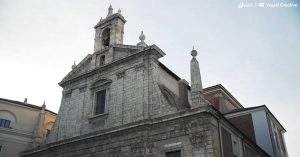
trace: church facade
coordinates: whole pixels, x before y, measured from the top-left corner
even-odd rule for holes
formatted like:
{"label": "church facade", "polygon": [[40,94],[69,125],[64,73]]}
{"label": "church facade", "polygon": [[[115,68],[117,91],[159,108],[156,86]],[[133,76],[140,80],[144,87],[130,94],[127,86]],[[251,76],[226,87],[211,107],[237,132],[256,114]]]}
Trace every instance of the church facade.
{"label": "church facade", "polygon": [[23,157],[65,157],[69,156],[88,157],[170,157],[271,157],[288,157],[283,136],[285,130],[265,105],[251,108],[244,108],[221,84],[203,89],[202,85],[199,65],[196,58],[197,54],[196,50],[191,51],[192,58],[190,63],[191,85],[185,80],[180,78],[158,60],[166,54],[157,45],[146,45],[143,31],[140,36],[140,42],[135,45],[123,45],[124,27],[126,21],[120,10],[113,14],[113,9],[110,5],[106,18],[100,20],[95,27],[95,41],[93,54],[89,54],[77,65],[72,65],[72,70],[59,84],[63,89],[63,94],[58,116],[45,145],[23,152]]}

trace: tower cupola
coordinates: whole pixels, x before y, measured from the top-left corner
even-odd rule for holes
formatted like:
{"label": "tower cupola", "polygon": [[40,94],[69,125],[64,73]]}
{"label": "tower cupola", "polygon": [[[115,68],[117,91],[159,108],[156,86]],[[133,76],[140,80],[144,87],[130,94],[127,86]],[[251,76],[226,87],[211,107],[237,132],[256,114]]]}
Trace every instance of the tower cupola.
{"label": "tower cupola", "polygon": [[108,9],[108,13],[105,19],[103,19],[101,18],[100,20],[94,28],[95,28],[95,35],[94,52],[99,51],[108,47],[112,45],[121,44],[123,44],[124,24],[127,22],[121,14],[121,10],[119,9],[118,13],[114,13],[113,11],[113,7],[110,5]]}

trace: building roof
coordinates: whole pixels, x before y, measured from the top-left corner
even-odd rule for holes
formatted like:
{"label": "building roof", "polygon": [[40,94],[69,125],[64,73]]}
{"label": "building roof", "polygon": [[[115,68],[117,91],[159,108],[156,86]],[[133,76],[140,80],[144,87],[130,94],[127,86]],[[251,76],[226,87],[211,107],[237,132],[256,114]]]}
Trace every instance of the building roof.
{"label": "building roof", "polygon": [[[226,96],[230,98],[231,101],[234,101],[232,102],[238,106],[236,107],[244,108],[243,106],[223,85],[219,84],[213,86],[211,86],[203,89],[204,93],[205,94],[215,90],[221,90]],[[171,76],[176,80],[179,81],[181,78],[172,71],[166,66],[163,63],[159,62],[159,66],[163,69]],[[191,87],[188,84],[188,86],[189,91]]]}
{"label": "building roof", "polygon": [[[7,99],[3,98],[0,98],[0,101],[3,101],[16,104],[19,105],[20,105],[32,108],[41,110],[42,108],[43,107],[31,104],[18,101],[14,100]],[[44,109],[47,111],[56,115],[57,113],[54,112],[47,109]]]}
{"label": "building roof", "polygon": [[[235,109],[232,111],[228,113],[224,114],[225,115],[229,115],[229,114],[241,112],[246,111],[252,111],[259,108],[264,108],[275,120],[284,131],[286,131],[285,129],[278,120],[273,114],[266,106],[266,105],[257,106],[245,108],[243,106],[226,88],[222,85],[220,84],[219,84],[205,88],[203,88],[204,94],[210,92],[214,90],[220,90],[224,92],[232,101],[240,107],[240,108]],[[159,66],[178,81],[181,79],[181,78],[172,71],[166,66],[160,62],[159,61]],[[189,91],[191,87],[188,84],[188,86]]]}
{"label": "building roof", "polygon": [[236,113],[245,112],[247,113],[256,111],[258,109],[264,110],[271,115],[271,116],[275,121],[282,129],[283,130],[286,132],[285,128],[282,125],[278,120],[273,114],[267,107],[266,105],[261,105],[259,106],[250,107],[246,108],[242,108],[236,109],[232,111],[225,114],[224,115],[224,116]]}
{"label": "building roof", "polygon": [[217,85],[211,86],[203,89],[204,93],[204,94],[208,93],[212,91],[219,90],[223,92],[234,104],[235,105],[237,105],[237,107],[242,108],[244,108],[242,104],[223,86],[224,85],[218,84]]}

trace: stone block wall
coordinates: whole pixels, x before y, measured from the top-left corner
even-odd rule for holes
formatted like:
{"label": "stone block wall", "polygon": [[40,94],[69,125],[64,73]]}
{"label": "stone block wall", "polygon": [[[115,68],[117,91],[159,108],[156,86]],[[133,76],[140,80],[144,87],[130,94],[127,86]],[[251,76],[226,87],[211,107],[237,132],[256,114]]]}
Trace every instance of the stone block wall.
{"label": "stone block wall", "polygon": [[[158,59],[159,57],[152,52],[145,53],[140,53],[133,57],[129,57],[104,66],[99,68],[92,73],[83,75],[76,80],[63,86],[63,94],[58,117],[53,130],[52,130],[48,139],[48,143],[92,132],[126,124],[151,117],[153,118],[170,114],[176,112],[177,110],[174,106],[170,105],[166,99],[162,94],[160,88],[158,87],[159,77],[159,70]],[[106,89],[106,109],[104,114],[100,115],[95,115],[95,91]],[[109,82],[98,87],[94,88],[95,84],[100,83],[103,79]]]}
{"label": "stone block wall", "polygon": [[108,157],[142,157],[165,157],[166,152],[176,150],[180,150],[183,157],[219,157],[220,155],[218,145],[218,141],[214,134],[215,126],[211,115],[204,112],[192,115],[182,116],[178,114],[174,114],[171,116],[166,116],[162,118],[157,118],[152,120],[140,121],[134,125],[128,125],[118,129],[114,128],[110,130],[106,130],[100,131],[70,139],[52,143],[30,151],[24,152],[24,157],[48,157],[52,156],[61,157],[91,157],[95,156]]}

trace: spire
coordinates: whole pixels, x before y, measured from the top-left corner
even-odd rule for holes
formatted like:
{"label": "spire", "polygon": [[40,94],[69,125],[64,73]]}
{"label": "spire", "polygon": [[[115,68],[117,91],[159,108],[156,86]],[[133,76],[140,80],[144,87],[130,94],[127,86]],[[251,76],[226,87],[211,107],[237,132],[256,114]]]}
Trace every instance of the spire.
{"label": "spire", "polygon": [[113,9],[111,3],[108,9],[108,13],[107,17],[111,16],[112,14],[113,16]]}
{"label": "spire", "polygon": [[146,47],[148,45],[144,42],[145,38],[145,34],[144,36],[143,31],[141,31],[141,33],[139,37],[140,41],[141,42],[137,43],[137,47],[138,46]]}
{"label": "spire", "polygon": [[121,9],[119,7],[118,12],[120,15],[121,13]]}
{"label": "spire", "polygon": [[199,64],[196,58],[196,57],[198,53],[193,46],[193,51],[192,49],[191,54],[193,58],[191,59],[190,66],[191,84],[191,92],[192,104],[192,108],[194,108],[202,106],[203,102],[203,90],[201,76],[200,71]]}

